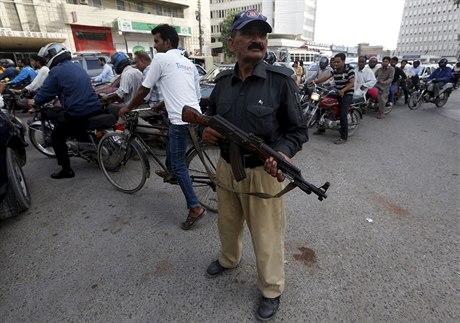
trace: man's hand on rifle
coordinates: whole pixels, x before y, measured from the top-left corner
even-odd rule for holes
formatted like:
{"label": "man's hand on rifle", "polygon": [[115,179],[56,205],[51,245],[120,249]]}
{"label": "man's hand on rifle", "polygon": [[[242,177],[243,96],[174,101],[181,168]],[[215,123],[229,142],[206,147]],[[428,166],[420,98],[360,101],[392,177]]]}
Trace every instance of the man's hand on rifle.
{"label": "man's hand on rifle", "polygon": [[218,145],[219,140],[225,139],[224,138],[224,136],[223,136],[218,132],[210,127],[205,127],[202,133],[202,139],[205,144],[209,145],[214,146]]}
{"label": "man's hand on rifle", "polygon": [[[278,166],[276,161],[273,157],[269,157],[265,162],[264,166],[264,170],[271,175],[271,176],[276,177],[279,182],[283,182],[285,180],[285,176],[282,171],[278,169]],[[281,152],[279,152],[286,160],[287,161],[292,164],[292,163],[291,159]]]}

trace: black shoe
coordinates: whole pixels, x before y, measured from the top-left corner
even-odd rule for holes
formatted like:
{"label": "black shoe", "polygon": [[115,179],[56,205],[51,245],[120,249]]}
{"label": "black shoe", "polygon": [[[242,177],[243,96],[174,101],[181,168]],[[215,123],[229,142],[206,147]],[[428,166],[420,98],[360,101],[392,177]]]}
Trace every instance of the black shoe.
{"label": "black shoe", "polygon": [[262,297],[257,313],[256,318],[262,321],[268,321],[273,318],[277,311],[280,303],[280,296],[279,296],[275,298],[270,298]]}
{"label": "black shoe", "polygon": [[75,176],[75,175],[72,169],[65,169],[63,168],[58,172],[51,174],[51,178],[55,179],[72,178]]}
{"label": "black shoe", "polygon": [[312,135],[321,135],[325,133],[325,130],[323,129],[318,129],[312,133],[314,134]]}
{"label": "black shoe", "polygon": [[338,145],[343,144],[347,142],[347,140],[340,138],[338,138],[338,139],[334,141],[334,144]]}
{"label": "black shoe", "polygon": [[209,278],[213,278],[221,274],[225,271],[229,269],[228,268],[222,267],[219,262],[220,261],[216,260],[209,265],[207,269],[206,274]]}

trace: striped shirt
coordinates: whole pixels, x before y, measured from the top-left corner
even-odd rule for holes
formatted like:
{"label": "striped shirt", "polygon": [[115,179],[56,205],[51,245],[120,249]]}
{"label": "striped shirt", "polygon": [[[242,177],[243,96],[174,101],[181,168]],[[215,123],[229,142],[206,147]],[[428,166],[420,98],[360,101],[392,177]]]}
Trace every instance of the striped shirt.
{"label": "striped shirt", "polygon": [[[350,65],[346,64],[343,71],[339,71],[335,69],[333,72],[334,81],[335,83],[335,89],[336,87],[339,91],[340,90],[346,87],[346,86],[350,81],[350,80],[355,78],[355,74],[354,70]],[[353,94],[354,90],[354,87],[352,87],[346,91],[345,94]]]}

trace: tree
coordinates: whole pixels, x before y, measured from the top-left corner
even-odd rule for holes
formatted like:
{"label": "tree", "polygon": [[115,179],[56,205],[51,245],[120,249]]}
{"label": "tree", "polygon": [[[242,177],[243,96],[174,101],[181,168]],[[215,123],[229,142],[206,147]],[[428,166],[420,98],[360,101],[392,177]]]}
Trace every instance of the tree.
{"label": "tree", "polygon": [[225,18],[223,22],[220,23],[221,37],[220,37],[223,47],[223,51],[226,57],[233,60],[235,58],[235,54],[228,48],[227,40],[230,38],[231,34],[231,25],[237,12],[235,11],[229,11],[226,18]]}

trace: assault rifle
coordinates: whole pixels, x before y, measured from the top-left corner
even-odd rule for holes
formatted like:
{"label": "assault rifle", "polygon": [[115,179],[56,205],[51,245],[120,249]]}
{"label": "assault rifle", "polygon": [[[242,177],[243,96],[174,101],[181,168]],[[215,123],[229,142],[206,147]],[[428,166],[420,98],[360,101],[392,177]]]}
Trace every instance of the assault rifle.
{"label": "assault rifle", "polygon": [[253,153],[262,161],[272,157],[276,160],[278,167],[285,175],[289,179],[293,185],[298,187],[308,194],[315,193],[320,201],[327,197],[326,192],[330,185],[329,181],[319,188],[307,182],[301,175],[301,170],[287,161],[285,157],[264,143],[262,139],[253,134],[243,131],[219,115],[210,116],[206,116],[200,113],[195,109],[189,106],[184,106],[182,112],[182,120],[189,123],[198,124],[211,127],[225,137],[231,144],[233,143]]}

